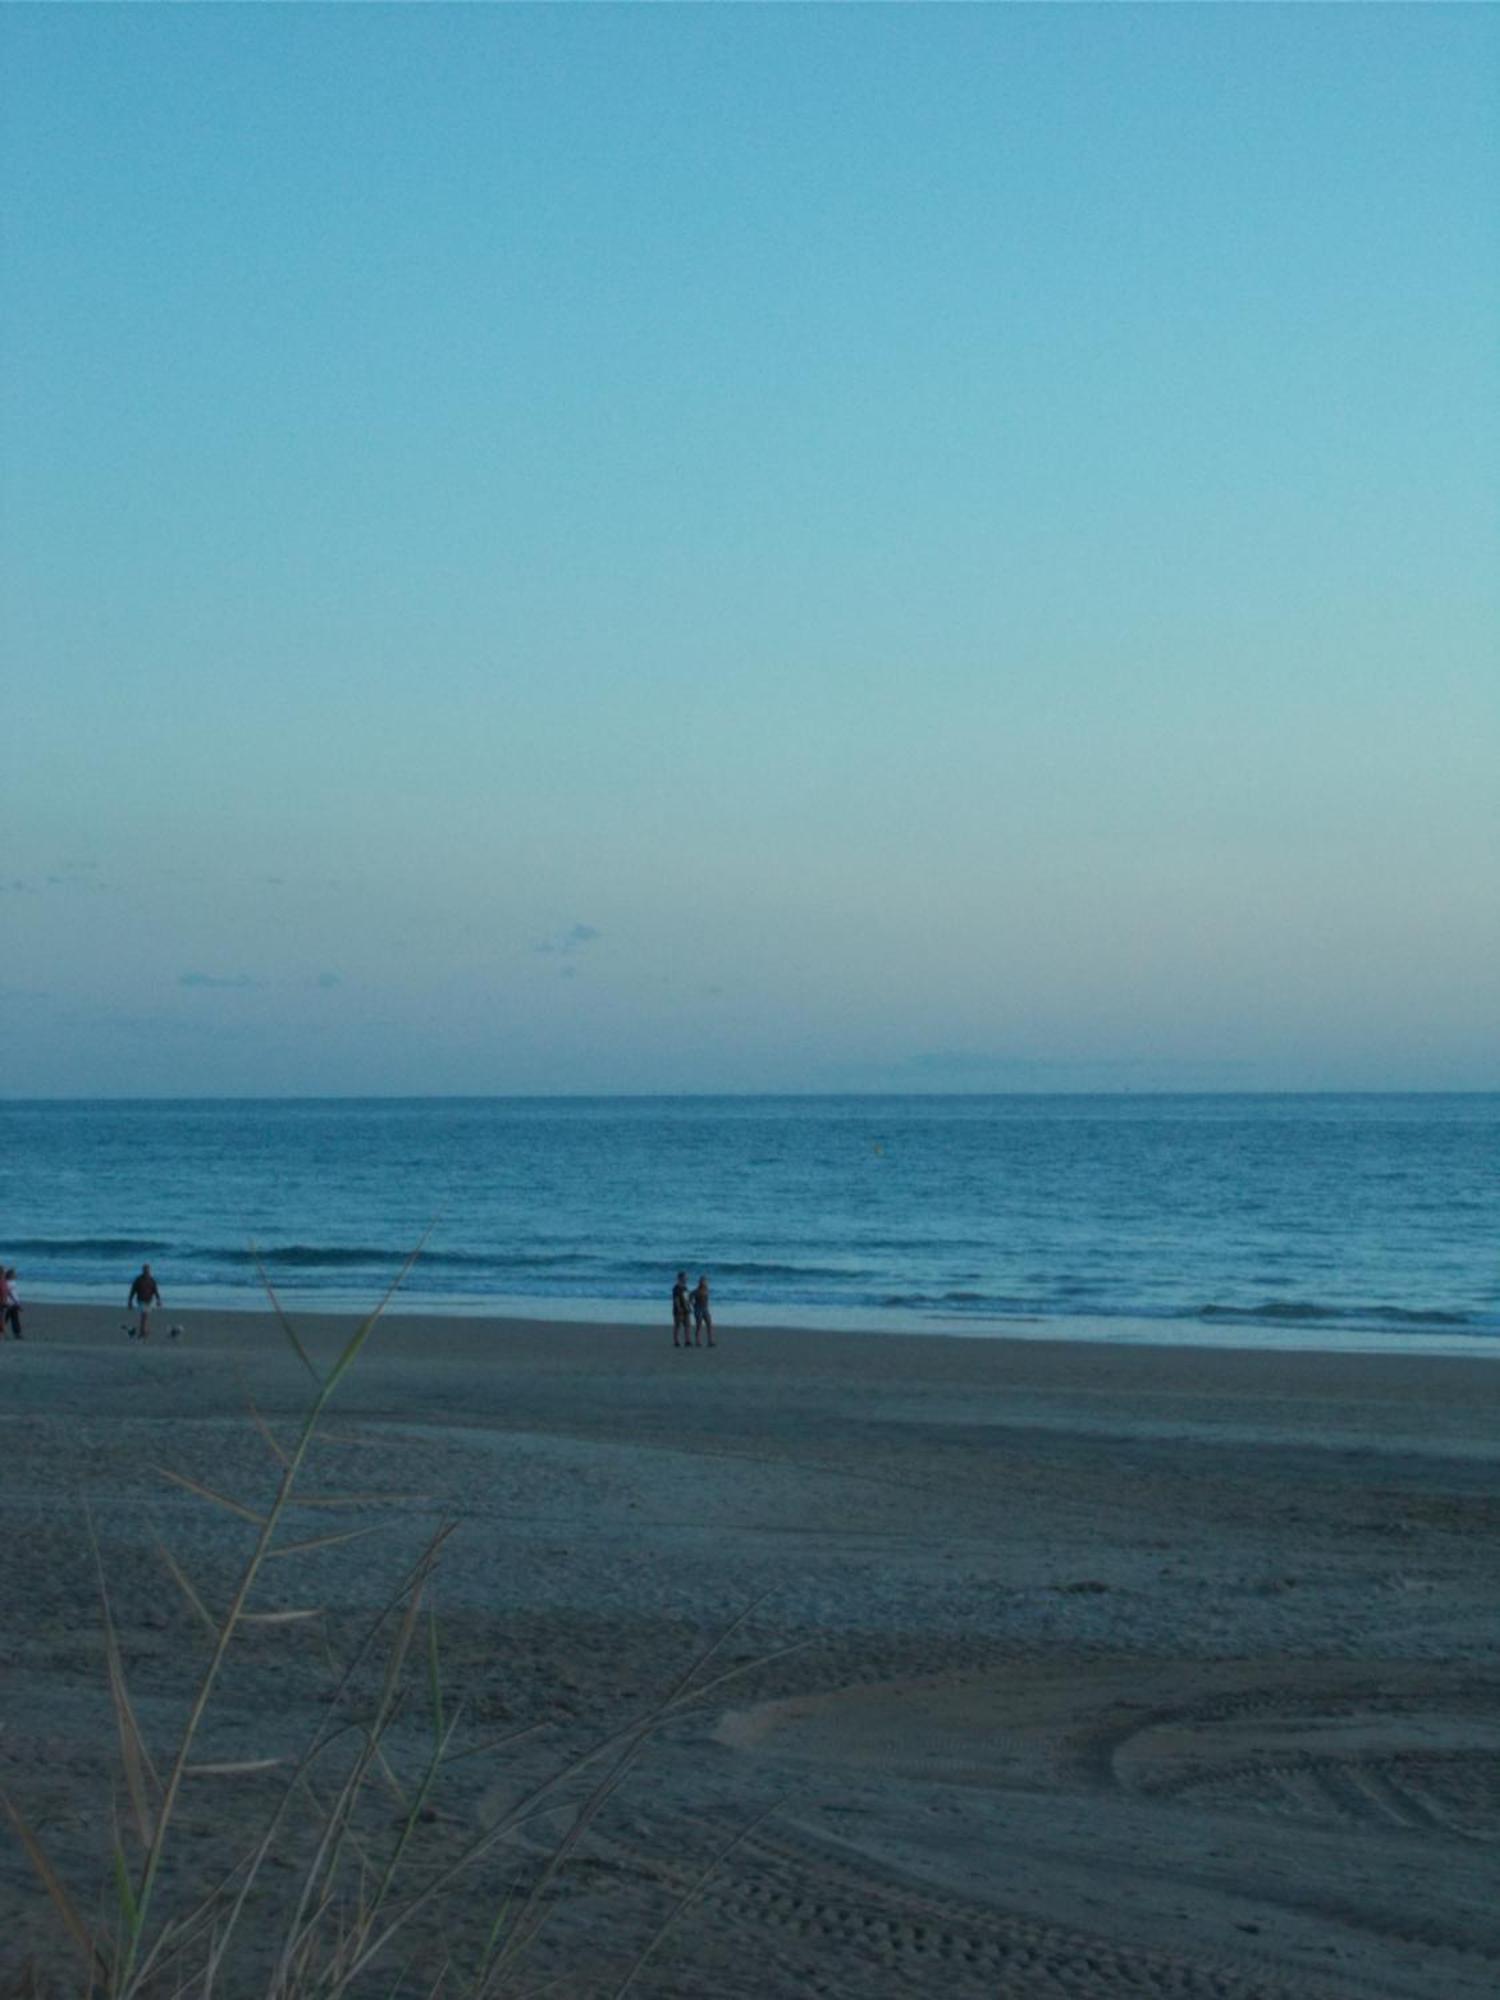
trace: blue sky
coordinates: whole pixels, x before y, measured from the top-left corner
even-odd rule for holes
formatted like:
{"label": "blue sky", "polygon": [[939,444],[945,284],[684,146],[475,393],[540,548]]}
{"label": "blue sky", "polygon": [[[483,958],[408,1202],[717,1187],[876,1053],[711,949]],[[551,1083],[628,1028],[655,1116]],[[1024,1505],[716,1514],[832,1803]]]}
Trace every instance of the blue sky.
{"label": "blue sky", "polygon": [[1084,8],[3,9],[3,639],[9,666],[0,815],[0,1088],[5,1094],[840,1089],[1500,1087],[1500,668],[1497,662],[1497,18],[1480,8]]}

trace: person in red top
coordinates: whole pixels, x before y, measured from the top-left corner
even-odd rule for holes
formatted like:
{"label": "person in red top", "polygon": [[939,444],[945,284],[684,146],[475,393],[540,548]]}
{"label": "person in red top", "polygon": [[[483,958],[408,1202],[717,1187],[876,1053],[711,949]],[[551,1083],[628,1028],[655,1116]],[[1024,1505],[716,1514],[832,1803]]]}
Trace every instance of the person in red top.
{"label": "person in red top", "polygon": [[149,1337],[149,1320],[152,1309],[161,1303],[160,1289],[147,1262],[132,1284],[127,1301],[127,1311],[138,1310],[138,1325],[130,1337],[144,1340]]}

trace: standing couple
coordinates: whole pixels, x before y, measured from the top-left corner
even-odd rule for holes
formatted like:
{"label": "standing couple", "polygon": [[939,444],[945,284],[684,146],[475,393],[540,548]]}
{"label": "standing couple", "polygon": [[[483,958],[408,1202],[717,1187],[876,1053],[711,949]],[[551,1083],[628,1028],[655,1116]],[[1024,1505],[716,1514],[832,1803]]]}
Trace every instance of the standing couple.
{"label": "standing couple", "polygon": [[684,1348],[703,1345],[706,1331],[708,1347],[715,1346],[710,1305],[709,1282],[706,1275],[700,1275],[696,1288],[689,1290],[686,1271],[678,1271],[672,1294],[673,1346]]}

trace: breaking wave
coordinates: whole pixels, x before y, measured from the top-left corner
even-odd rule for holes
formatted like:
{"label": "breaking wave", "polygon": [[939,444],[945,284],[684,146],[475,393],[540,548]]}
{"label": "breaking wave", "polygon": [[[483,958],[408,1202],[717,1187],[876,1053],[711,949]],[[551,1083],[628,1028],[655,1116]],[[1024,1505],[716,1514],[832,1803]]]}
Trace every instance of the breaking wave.
{"label": "breaking wave", "polygon": [[1417,1326],[1454,1327],[1474,1325],[1474,1314],[1427,1308],[1404,1308],[1386,1304],[1335,1306],[1312,1301],[1271,1299],[1250,1307],[1209,1303],[1182,1317],[1238,1322],[1280,1324],[1317,1323],[1365,1325],[1382,1323]]}

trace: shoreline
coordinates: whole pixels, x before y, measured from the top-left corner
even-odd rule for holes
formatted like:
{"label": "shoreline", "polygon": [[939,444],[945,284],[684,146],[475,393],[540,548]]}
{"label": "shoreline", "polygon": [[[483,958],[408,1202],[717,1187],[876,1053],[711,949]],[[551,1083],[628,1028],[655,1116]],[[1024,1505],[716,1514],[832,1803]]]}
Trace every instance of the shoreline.
{"label": "shoreline", "polygon": [[[923,1324],[906,1315],[748,1306],[743,1313],[717,1306],[724,1327],[742,1335],[782,1334],[819,1339],[949,1341],[972,1345],[1143,1347],[1188,1351],[1469,1360],[1488,1363],[1500,1360],[1500,1331],[1464,1332],[1454,1325],[1340,1324],[1323,1319],[1229,1314],[1167,1318],[1142,1315],[1019,1316]],[[446,1299],[397,1293],[382,1310],[382,1318],[502,1332],[511,1327],[608,1330],[638,1335],[664,1329],[664,1310],[646,1301],[514,1298],[503,1301]],[[66,1325],[78,1314],[117,1331],[126,1311],[99,1298],[97,1289],[37,1287],[23,1294],[23,1310]],[[263,1293],[229,1298],[182,1290],[163,1316],[199,1328],[217,1319],[271,1319]],[[277,1288],[281,1305],[293,1322],[358,1321],[380,1296],[303,1294]]]}

